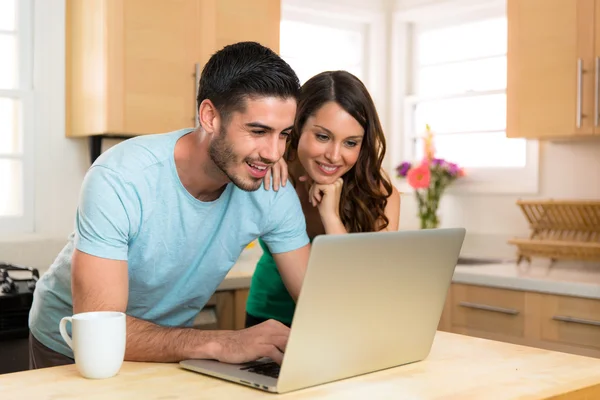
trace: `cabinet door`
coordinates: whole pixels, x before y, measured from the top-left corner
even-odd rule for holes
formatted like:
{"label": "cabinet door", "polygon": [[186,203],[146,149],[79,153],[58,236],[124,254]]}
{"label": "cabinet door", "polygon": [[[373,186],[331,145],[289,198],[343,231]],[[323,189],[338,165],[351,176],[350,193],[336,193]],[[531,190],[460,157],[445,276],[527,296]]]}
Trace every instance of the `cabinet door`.
{"label": "cabinet door", "polygon": [[542,326],[541,330],[542,336],[542,340],[554,343],[558,343],[576,347],[587,348],[593,350],[600,351],[600,300],[592,299],[577,298],[565,296],[551,295],[544,295],[543,300],[542,319],[541,317]]}
{"label": "cabinet door", "polygon": [[212,54],[227,44],[244,40],[258,41],[278,51],[279,43],[280,0],[168,0],[161,1],[133,0],[66,0],[66,109],[67,117],[66,136],[73,137],[107,134],[136,135],[166,132],[196,125],[196,101],[197,81],[204,65]]}
{"label": "cabinet door", "polygon": [[595,0],[507,0],[508,33],[507,100],[507,137],[552,138],[594,134],[594,40]]}
{"label": "cabinet door", "polygon": [[228,0],[217,0],[217,17],[219,24],[217,27],[217,48],[240,41],[256,41],[270,48],[277,53],[279,52],[279,30],[281,10],[280,0],[254,0],[250,1]]}
{"label": "cabinet door", "polygon": [[453,284],[450,315],[452,332],[498,340],[511,341],[524,338],[526,329],[525,316],[525,292],[488,287],[459,284]]}
{"label": "cabinet door", "polygon": [[595,48],[594,59],[594,85],[593,89],[594,93],[593,118],[594,130],[594,134],[600,134],[600,0],[595,0],[595,14],[594,37]]}
{"label": "cabinet door", "polygon": [[[112,132],[134,134],[144,134],[165,132],[195,126],[196,100],[195,64],[200,62],[199,57],[199,28],[201,0],[173,0],[150,3],[146,0],[128,0],[118,2],[122,10],[116,12],[113,24],[108,29],[115,29],[121,38],[121,48],[116,47],[114,54],[109,54],[114,72],[111,83],[121,93],[115,92],[109,101],[122,102],[114,111]],[[122,68],[122,75],[117,74]],[[121,125],[122,131],[117,128]]]}

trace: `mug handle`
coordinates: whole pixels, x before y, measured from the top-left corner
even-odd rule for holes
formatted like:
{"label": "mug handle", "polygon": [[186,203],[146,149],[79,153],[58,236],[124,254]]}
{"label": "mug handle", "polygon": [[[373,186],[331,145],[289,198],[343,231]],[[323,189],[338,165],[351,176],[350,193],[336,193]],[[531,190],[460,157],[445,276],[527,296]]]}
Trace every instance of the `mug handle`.
{"label": "mug handle", "polygon": [[70,317],[63,317],[60,322],[59,327],[60,333],[62,337],[68,346],[72,349],[72,341],[71,337],[69,337],[66,327],[67,322],[70,322],[72,325],[72,318]]}

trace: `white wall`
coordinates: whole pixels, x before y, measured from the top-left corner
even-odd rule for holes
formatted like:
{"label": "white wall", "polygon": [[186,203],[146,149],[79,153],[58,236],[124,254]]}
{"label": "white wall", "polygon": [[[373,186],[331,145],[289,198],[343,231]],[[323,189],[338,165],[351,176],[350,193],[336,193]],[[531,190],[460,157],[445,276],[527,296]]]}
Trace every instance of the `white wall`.
{"label": "white wall", "polygon": [[89,165],[86,139],[66,139],[65,134],[65,0],[36,0],[34,4],[35,8],[35,59],[34,84],[39,94],[39,99],[36,103],[36,148],[35,179],[36,185],[35,230],[38,235],[50,237],[61,237],[67,235],[73,228],[73,221],[79,189],[84,175]]}

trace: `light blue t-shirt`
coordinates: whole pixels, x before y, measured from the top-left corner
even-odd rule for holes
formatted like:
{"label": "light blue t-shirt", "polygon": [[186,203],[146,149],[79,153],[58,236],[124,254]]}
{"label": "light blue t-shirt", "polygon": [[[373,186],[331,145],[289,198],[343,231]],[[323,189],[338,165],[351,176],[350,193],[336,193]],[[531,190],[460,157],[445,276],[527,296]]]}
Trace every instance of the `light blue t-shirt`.
{"label": "light blue t-shirt", "polygon": [[198,201],[184,188],[178,176],[174,160],[174,147],[178,139],[192,130],[187,129],[169,133],[136,137],[121,143],[101,155],[86,174],[81,190],[75,231],[48,271],[37,283],[29,319],[30,331],[41,343],[55,351],[73,358],[73,353],[60,336],[59,323],[62,317],[72,315],[71,276],[71,257],[74,249],[102,258],[128,261],[129,284],[128,315],[164,326],[189,326],[249,243],[261,236],[273,253],[281,253],[297,249],[309,243],[302,208],[292,185],[287,185],[278,191],[260,189],[253,192],[246,192],[229,183],[219,198],[211,202]]}

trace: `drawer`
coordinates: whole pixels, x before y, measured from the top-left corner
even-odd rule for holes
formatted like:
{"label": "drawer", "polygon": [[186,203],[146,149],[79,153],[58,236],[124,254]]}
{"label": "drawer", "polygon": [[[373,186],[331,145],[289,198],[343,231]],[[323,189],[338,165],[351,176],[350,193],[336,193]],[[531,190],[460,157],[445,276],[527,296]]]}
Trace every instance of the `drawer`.
{"label": "drawer", "polygon": [[600,300],[553,295],[544,295],[542,305],[542,323],[541,332],[542,340],[546,341],[590,348],[600,350]]}
{"label": "drawer", "polygon": [[452,289],[451,312],[451,320],[453,331],[469,334],[477,332],[508,336],[518,338],[524,337],[525,323],[525,292],[487,287],[458,284],[454,284]]}

